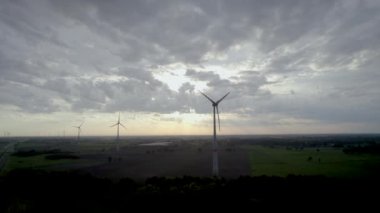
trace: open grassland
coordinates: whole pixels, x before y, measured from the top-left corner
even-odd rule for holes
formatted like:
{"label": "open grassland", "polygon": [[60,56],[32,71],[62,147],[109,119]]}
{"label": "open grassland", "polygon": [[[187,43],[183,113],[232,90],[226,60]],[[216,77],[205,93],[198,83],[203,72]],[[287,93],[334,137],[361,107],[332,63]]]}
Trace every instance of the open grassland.
{"label": "open grassland", "polygon": [[[47,171],[66,171],[79,170],[99,177],[116,178],[128,177],[142,180],[154,176],[158,176],[173,177],[186,175],[206,177],[204,176],[211,176],[211,143],[196,139],[183,142],[180,140],[176,141],[158,140],[148,138],[140,142],[130,141],[120,141],[118,144],[115,140],[107,141],[96,141],[90,140],[77,142],[73,141],[50,142],[48,141],[30,141],[22,143],[18,143],[15,147],[15,152],[8,157],[7,163],[2,170],[2,174],[5,174],[12,170],[29,168],[40,169]],[[247,150],[237,146],[231,146],[227,144],[221,143],[221,148],[219,152],[220,172],[224,177],[237,177],[241,175],[249,175],[249,160]],[[74,159],[61,159],[59,156],[78,157]],[[53,155],[53,160],[48,157]]]}
{"label": "open grassland", "polygon": [[328,177],[351,178],[374,177],[379,176],[380,162],[380,156],[367,154],[344,154],[341,149],[331,148],[313,148],[295,149],[282,146],[270,147],[258,146],[251,146],[250,155],[251,175],[256,176],[266,175],[271,176],[280,176],[284,177],[290,174],[299,175],[323,175]]}
{"label": "open grassland", "polygon": [[169,206],[177,210],[184,206],[193,208],[198,210],[208,205],[213,208],[241,210],[263,210],[306,209],[313,208],[319,210],[334,208],[353,210],[353,206],[364,211],[376,208],[377,200],[376,194],[379,190],[380,154],[373,150],[380,145],[380,136],[312,136],[219,137],[219,167],[221,178],[212,177],[212,149],[210,137],[147,137],[125,138],[118,143],[112,138],[84,138],[79,141],[71,139],[47,138],[36,138],[10,141],[2,150],[3,154],[0,160],[0,212],[51,212],[52,208],[56,212],[126,212],[136,208],[152,207],[154,211],[160,206],[167,210]]}
{"label": "open grassland", "polygon": [[4,168],[2,172],[6,173],[15,169],[42,169],[50,167],[48,166],[58,165],[62,165],[67,164],[65,165],[76,163],[76,160],[72,159],[71,159],[49,160],[45,158],[48,155],[38,155],[34,156],[26,157],[11,156],[8,162]]}
{"label": "open grassland", "polygon": [[[105,142],[99,142],[85,141],[79,143],[75,141],[52,142],[46,141],[27,141],[29,142],[18,143],[16,144],[14,153],[10,153],[6,163],[0,172],[0,174],[5,174],[16,169],[41,169],[49,171],[71,170],[76,169],[76,170],[104,163],[106,162],[106,158],[104,155],[108,154],[116,149],[115,143]],[[123,143],[121,143],[119,147],[123,147]],[[99,158],[105,159],[100,161]]]}
{"label": "open grassland", "polygon": [[[29,168],[50,171],[80,171],[100,177],[112,178],[116,179],[126,177],[143,180],[153,176],[178,177],[185,175],[204,177],[211,176],[212,157],[211,137],[146,137],[124,138],[118,142],[113,138],[84,138],[79,141],[74,139],[46,138],[36,138],[12,141],[1,159],[0,174],[4,175],[12,170]],[[260,176],[264,175],[285,177],[290,174],[299,175],[323,175],[328,177],[351,178],[380,178],[380,155],[364,153],[345,153],[341,151],[348,147],[362,147],[377,143],[378,138],[371,136],[365,137],[319,136],[299,137],[293,136],[277,137],[221,137],[219,141],[219,162],[220,176],[228,178],[238,177],[243,175]],[[357,149],[361,152],[366,149]]]}

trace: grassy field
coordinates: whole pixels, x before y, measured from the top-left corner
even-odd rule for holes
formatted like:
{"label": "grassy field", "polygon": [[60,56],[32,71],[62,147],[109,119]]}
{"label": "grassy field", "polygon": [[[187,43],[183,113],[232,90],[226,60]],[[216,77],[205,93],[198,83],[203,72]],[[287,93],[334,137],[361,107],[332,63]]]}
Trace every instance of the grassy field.
{"label": "grassy field", "polygon": [[[72,159],[62,159],[52,160],[46,159],[46,156],[52,155],[51,153],[49,154],[40,154],[33,156],[17,156],[10,154],[8,157],[7,162],[4,166],[0,172],[0,175],[5,174],[10,171],[16,169],[29,169],[60,170],[64,170],[68,168],[77,169],[88,166],[99,164],[96,160],[86,158]],[[75,156],[80,156],[84,154],[93,154],[105,152],[105,151],[115,149],[115,145],[108,143],[98,143],[84,142],[80,143],[72,142],[62,142],[54,143],[35,141],[37,142],[32,142],[18,143],[15,149],[18,150],[27,151],[34,150],[38,151],[45,150],[58,150],[58,154],[71,153]]]}
{"label": "grassy field", "polygon": [[[29,141],[16,143],[12,152],[9,151],[1,169],[0,173],[4,174],[15,169],[32,168],[50,171],[63,171],[78,170],[91,173],[96,176],[115,178],[129,177],[142,179],[154,176],[168,176],[172,177],[185,175],[198,176],[211,176],[211,144],[209,139],[191,138],[184,140],[180,138],[169,139],[155,138],[139,138],[120,141],[119,148],[113,139],[94,138],[80,141],[72,140],[34,139]],[[380,155],[362,154],[345,154],[342,150],[343,145],[338,148],[333,148],[336,142],[326,145],[325,141],[329,139],[322,140],[320,136],[317,141],[302,139],[295,141],[291,138],[287,138],[276,141],[264,141],[260,138],[256,140],[262,144],[231,139],[221,140],[219,145],[219,164],[221,176],[229,178],[244,175],[260,176],[264,175],[285,177],[290,174],[299,175],[323,175],[328,177],[359,178],[363,177],[380,178]],[[72,155],[78,159],[45,159],[52,155]],[[30,156],[14,155],[18,152],[33,150],[40,154]],[[164,146],[151,144],[158,143],[173,141]],[[347,146],[352,144],[349,139]]]}
{"label": "grassy field", "polygon": [[380,156],[365,154],[350,155],[343,153],[341,149],[329,148],[318,148],[319,152],[316,148],[306,148],[302,150],[288,149],[285,147],[277,147],[251,146],[250,155],[251,175],[256,176],[266,175],[271,176],[286,176],[290,174],[299,175],[323,175],[330,177],[354,178],[379,176],[378,171],[380,163]]}
{"label": "grassy field", "polygon": [[[148,138],[140,143],[133,143],[129,141],[121,141],[118,150],[115,141],[82,141],[78,143],[71,141],[58,142],[40,141],[31,141],[17,144],[15,148],[15,152],[29,152],[35,149],[35,155],[31,156],[9,155],[7,162],[1,172],[3,175],[13,170],[26,168],[41,169],[47,171],[68,171],[73,170],[87,172],[100,177],[116,178],[128,177],[142,180],[154,176],[160,176],[173,177],[186,175],[193,176],[210,176],[212,163],[211,158],[211,144],[200,141],[183,142],[179,141],[162,145],[156,141]],[[232,146],[234,150],[229,146],[222,146],[219,153],[220,167],[220,172],[223,177],[236,177],[249,174],[249,161],[247,149]],[[65,153],[78,157],[78,159],[65,159],[51,160],[44,158],[47,156],[65,154]],[[141,144],[150,144],[144,146]]]}
{"label": "grassy field", "polygon": [[31,169],[29,168],[42,169],[53,165],[66,164],[72,164],[79,160],[70,159],[54,160],[49,160],[45,159],[45,155],[36,155],[38,156],[25,157],[11,156],[3,171],[1,171],[5,173],[7,172],[14,169]]}

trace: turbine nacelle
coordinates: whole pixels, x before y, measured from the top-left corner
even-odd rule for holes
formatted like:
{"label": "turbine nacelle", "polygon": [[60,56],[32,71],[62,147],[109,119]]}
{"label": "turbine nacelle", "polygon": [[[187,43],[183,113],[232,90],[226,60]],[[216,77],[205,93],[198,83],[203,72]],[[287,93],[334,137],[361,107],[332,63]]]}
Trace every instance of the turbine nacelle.
{"label": "turbine nacelle", "polygon": [[216,102],[209,97],[205,94],[201,92],[201,94],[207,98],[212,104],[213,107],[217,109],[216,110],[218,118],[219,132],[220,130],[220,121],[219,112],[218,105],[222,100],[228,96],[230,92],[227,93],[221,98],[217,101]]}

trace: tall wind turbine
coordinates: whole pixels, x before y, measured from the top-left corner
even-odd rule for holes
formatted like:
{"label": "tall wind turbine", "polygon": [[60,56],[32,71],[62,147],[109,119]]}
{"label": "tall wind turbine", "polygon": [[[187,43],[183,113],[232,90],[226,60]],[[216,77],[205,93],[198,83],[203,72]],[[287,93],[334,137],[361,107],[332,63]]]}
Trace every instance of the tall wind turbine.
{"label": "tall wind turbine", "polygon": [[80,139],[81,127],[83,125],[84,121],[78,126],[73,126],[73,127],[78,129],[77,140],[79,140]]}
{"label": "tall wind turbine", "polygon": [[216,102],[209,97],[205,94],[201,92],[201,94],[207,98],[212,104],[213,110],[213,134],[214,132],[213,139],[213,161],[212,174],[215,176],[219,176],[219,172],[218,153],[218,147],[216,137],[216,112],[218,116],[219,132],[220,130],[220,122],[218,104],[231,92],[229,92],[222,97],[222,98],[217,101]]}
{"label": "tall wind turbine", "polygon": [[109,127],[113,127],[117,125],[117,141],[119,141],[119,129],[120,125],[125,128],[126,128],[120,121],[120,111],[119,114],[117,123]]}

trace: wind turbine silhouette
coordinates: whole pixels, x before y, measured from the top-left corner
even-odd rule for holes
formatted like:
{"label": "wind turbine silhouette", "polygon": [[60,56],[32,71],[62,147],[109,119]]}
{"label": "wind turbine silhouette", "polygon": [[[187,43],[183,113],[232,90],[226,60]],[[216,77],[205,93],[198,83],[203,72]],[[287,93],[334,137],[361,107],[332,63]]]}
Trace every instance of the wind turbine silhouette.
{"label": "wind turbine silhouette", "polygon": [[120,111],[119,114],[117,123],[109,127],[113,127],[117,125],[117,141],[119,141],[119,129],[120,125],[125,128],[126,128],[120,121]]}
{"label": "wind turbine silhouette", "polygon": [[218,147],[216,137],[216,117],[215,113],[217,113],[218,117],[219,130],[220,132],[220,122],[218,104],[231,92],[229,92],[222,97],[222,98],[217,101],[216,102],[209,97],[205,94],[201,92],[201,94],[207,98],[212,104],[213,108],[213,134],[214,132],[213,139],[213,161],[212,174],[215,176],[219,176],[219,172],[218,153]]}
{"label": "wind turbine silhouette", "polygon": [[78,129],[77,139],[79,142],[80,137],[81,127],[83,125],[84,121],[78,126],[73,126],[73,127]]}

